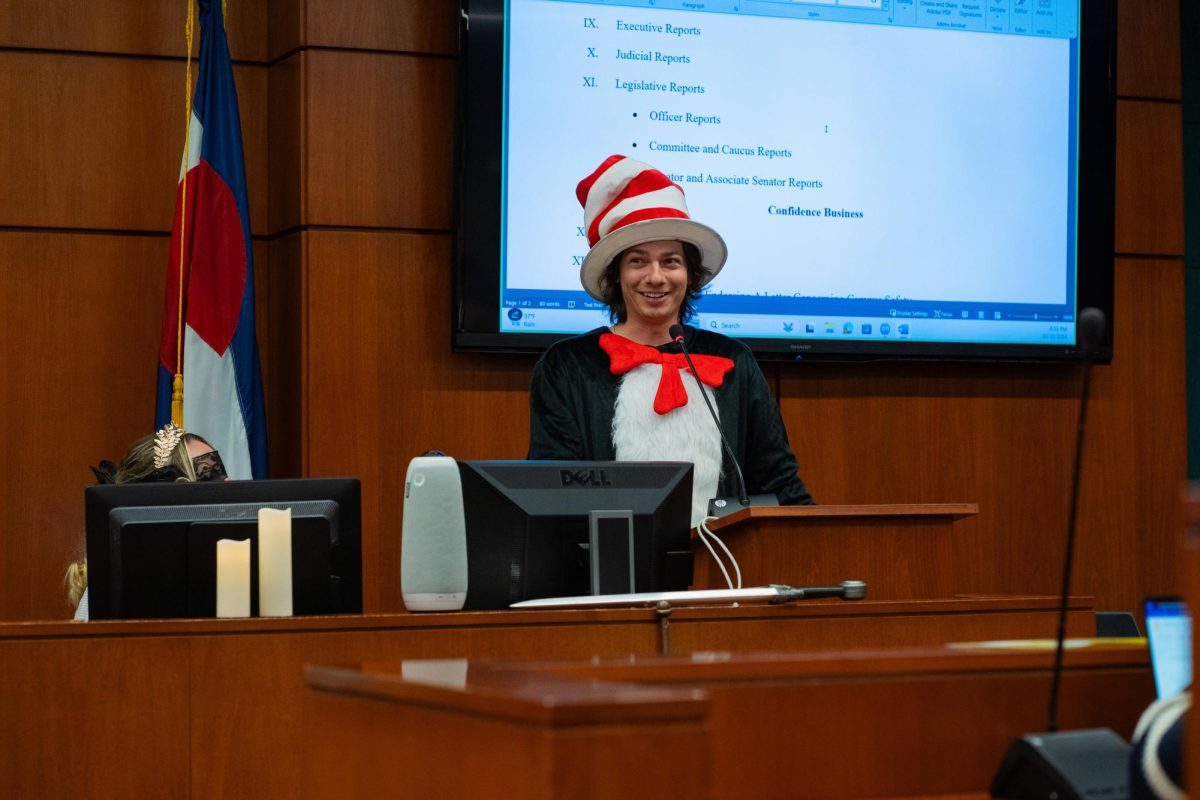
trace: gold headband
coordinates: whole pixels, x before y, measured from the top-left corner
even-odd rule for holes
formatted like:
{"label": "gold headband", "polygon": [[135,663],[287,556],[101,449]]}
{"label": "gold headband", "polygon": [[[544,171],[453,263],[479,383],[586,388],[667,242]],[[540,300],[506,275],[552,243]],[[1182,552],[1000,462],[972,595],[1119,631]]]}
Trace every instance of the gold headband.
{"label": "gold headband", "polygon": [[154,456],[154,468],[159,469],[166,467],[170,462],[173,453],[184,435],[184,431],[172,422],[168,422],[164,427],[155,433]]}

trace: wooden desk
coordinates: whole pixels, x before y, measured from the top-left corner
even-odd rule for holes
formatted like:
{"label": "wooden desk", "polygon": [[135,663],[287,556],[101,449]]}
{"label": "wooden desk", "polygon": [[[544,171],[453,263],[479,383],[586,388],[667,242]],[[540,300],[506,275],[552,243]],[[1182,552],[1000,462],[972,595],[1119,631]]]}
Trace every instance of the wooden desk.
{"label": "wooden desk", "polygon": [[[421,662],[356,669],[309,667],[305,783],[309,798],[431,797],[582,798],[858,798],[983,795],[1011,739],[1044,726],[1052,651],[1003,652],[942,648],[797,654],[701,654],[688,658],[540,664]],[[1144,644],[1069,652],[1066,659],[1060,719],[1064,728],[1110,726],[1126,737],[1154,692]]]}
{"label": "wooden desk", "polygon": [[[968,577],[978,573],[977,565],[956,563],[959,538],[970,535],[979,507],[973,503],[945,504],[854,505],[755,507],[740,510],[710,525],[739,561],[746,585],[783,582],[793,585],[833,585],[848,579],[867,581],[876,599],[927,599],[947,597],[978,591]],[[716,588],[725,586],[720,572],[699,540],[693,540],[695,562],[694,588]]]}
{"label": "wooden desk", "polygon": [[[275,619],[0,624],[0,797],[212,797],[293,798],[301,795],[304,664],[348,665],[419,658],[456,658],[544,661],[655,656],[660,652],[660,625],[653,609],[590,611],[496,612]],[[751,650],[802,652],[827,649],[933,646],[949,641],[1052,636],[1058,602],[1053,598],[967,598],[924,602],[824,601],[795,605],[676,609],[669,618],[672,652]],[[1070,615],[1071,635],[1090,635],[1095,629],[1090,599],[1075,598]]]}

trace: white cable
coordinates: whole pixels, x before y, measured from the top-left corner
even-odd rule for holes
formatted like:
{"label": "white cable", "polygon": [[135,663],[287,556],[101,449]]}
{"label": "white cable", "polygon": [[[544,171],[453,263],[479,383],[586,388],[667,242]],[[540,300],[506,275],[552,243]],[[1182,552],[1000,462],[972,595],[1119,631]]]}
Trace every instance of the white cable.
{"label": "white cable", "polygon": [[716,562],[724,577],[728,588],[733,589],[735,588],[723,561],[718,555],[710,543],[709,538],[715,541],[728,557],[735,571],[737,579],[736,589],[742,589],[742,578],[738,562],[729,549],[717,535],[708,528],[708,521],[718,519],[714,517],[707,517],[697,525],[697,534]]}
{"label": "white cable", "polygon": [[740,570],[740,566],[730,550],[716,534],[709,530],[709,535],[713,537],[721,548],[727,555],[734,568],[736,576],[736,589],[742,589],[742,576]]}
{"label": "white cable", "polygon": [[722,560],[717,554],[709,541],[709,537],[714,535],[707,529],[707,521],[712,518],[707,518],[699,523],[696,528],[699,537],[701,541],[708,550],[713,559],[717,564],[725,578],[727,588],[733,589],[733,585],[726,568]]}

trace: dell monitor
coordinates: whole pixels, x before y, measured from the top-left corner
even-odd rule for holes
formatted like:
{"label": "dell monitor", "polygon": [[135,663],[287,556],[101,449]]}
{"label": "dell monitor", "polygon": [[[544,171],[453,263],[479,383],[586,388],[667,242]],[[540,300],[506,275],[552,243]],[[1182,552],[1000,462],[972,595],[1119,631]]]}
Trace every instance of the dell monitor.
{"label": "dell monitor", "polygon": [[[91,486],[85,492],[86,531],[89,572],[89,617],[95,619],[215,617],[216,543],[219,539],[251,540],[251,575],[257,575],[257,515],[260,508],[290,508],[292,512],[292,557],[294,614],[360,613],[362,609],[362,585],[359,481],[355,478],[302,479],[187,483],[157,483]],[[251,580],[251,614],[257,614],[257,580]]]}
{"label": "dell monitor", "polygon": [[693,579],[690,540],[693,464],[670,462],[506,461],[459,461],[464,504],[468,561],[467,609],[500,609],[522,600],[598,593],[686,590]]}

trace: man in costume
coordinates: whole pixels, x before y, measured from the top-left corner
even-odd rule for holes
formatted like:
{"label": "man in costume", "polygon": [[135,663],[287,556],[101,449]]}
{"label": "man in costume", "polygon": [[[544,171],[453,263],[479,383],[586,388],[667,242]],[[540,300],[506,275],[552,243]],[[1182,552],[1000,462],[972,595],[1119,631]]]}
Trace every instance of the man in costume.
{"label": "man in costume", "polygon": [[[590,246],[579,276],[587,293],[608,306],[614,324],[556,343],[535,366],[531,394],[530,459],[686,461],[694,464],[693,526],[706,516],[709,498],[737,495],[735,471],[724,464],[720,437],[678,344],[671,340],[670,327],[688,321],[701,289],[722,269],[727,255],[726,244],[716,231],[689,218],[682,190],[658,170],[625,156],[613,155],[577,186]],[[748,346],[721,335],[685,325],[684,342],[720,420],[721,428],[743,471],[749,494],[774,494],[782,504],[806,504],[814,502],[797,473],[798,466],[768,384]]]}

